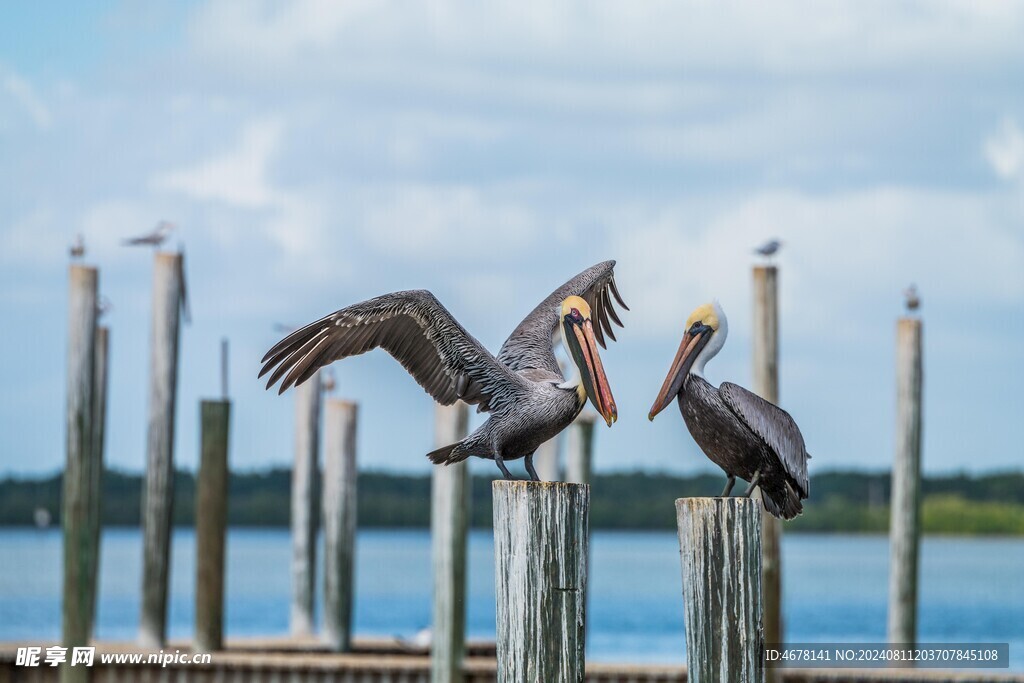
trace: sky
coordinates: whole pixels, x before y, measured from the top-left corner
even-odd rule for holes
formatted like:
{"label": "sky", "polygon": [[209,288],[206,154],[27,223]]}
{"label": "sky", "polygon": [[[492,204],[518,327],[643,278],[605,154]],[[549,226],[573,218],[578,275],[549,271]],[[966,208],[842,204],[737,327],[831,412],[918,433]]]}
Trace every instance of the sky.
{"label": "sky", "polygon": [[[773,237],[785,241],[780,257],[780,401],[802,427],[814,470],[889,468],[894,448],[895,330],[905,286],[916,283],[922,295],[925,345],[923,468],[930,472],[1020,469],[1024,357],[1024,3],[963,1],[595,2],[429,2],[296,0],[292,2],[15,3],[0,13],[0,476],[51,474],[63,465],[69,243],[81,232],[112,309],[107,463],[140,472],[144,461],[152,255],[119,243],[166,218],[179,226],[175,239],[186,246],[193,321],[182,332],[175,457],[178,467],[197,466],[199,399],[219,394],[219,340],[231,343],[232,467],[286,466],[292,458],[294,396],[266,392],[256,377],[261,356],[279,337],[274,324],[298,325],[377,294],[409,288],[429,288],[477,338],[494,351],[523,316],[555,287],[594,262],[615,258],[618,286],[630,307],[624,331],[602,356],[619,407],[620,421],[596,435],[596,468],[695,472],[711,469],[673,407],[651,424],[646,418],[693,308],[716,297],[729,317],[730,339],[705,371],[709,380],[751,385],[751,249]],[[392,358],[380,351],[334,364],[339,395],[360,401],[359,456],[363,468],[428,472],[434,403]]]}

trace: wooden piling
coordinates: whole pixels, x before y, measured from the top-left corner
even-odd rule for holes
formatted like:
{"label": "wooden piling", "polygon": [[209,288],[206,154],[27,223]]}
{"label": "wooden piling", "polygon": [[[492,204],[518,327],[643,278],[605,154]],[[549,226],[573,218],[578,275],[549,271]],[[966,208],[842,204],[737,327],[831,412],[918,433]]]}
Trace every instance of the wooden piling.
{"label": "wooden piling", "polygon": [[761,503],[749,498],[732,497],[728,498],[682,498],[675,501],[681,558],[687,657],[687,680],[691,683],[760,683],[765,680],[764,651],[761,604]]}
{"label": "wooden piling", "polygon": [[105,434],[109,370],[109,328],[105,326],[97,326],[96,331],[93,372],[94,380],[92,403],[92,425],[93,459],[91,490],[93,493],[89,519],[89,526],[93,535],[93,545],[95,549],[90,570],[90,583],[95,587],[91,595],[91,603],[89,608],[90,620],[94,625],[96,618],[96,600],[98,589],[102,518],[102,490],[104,470]]}
{"label": "wooden piling", "polygon": [[226,400],[203,400],[200,405],[201,442],[200,451],[200,467],[196,487],[196,557],[195,632],[194,651],[209,652],[223,650],[225,553],[228,501],[228,459],[230,424],[230,402]]}
{"label": "wooden piling", "polygon": [[[433,467],[432,474],[431,511],[431,527],[433,582],[433,604],[431,662],[431,683],[462,683],[466,632],[466,610],[467,540],[471,503],[471,481],[466,460],[450,465]],[[435,447],[440,448],[463,439],[468,431],[469,408],[465,403],[459,402],[451,406],[435,405]]]}
{"label": "wooden piling", "polygon": [[[778,355],[778,269],[773,266],[755,266],[753,273],[754,288],[753,357],[754,392],[763,398],[777,405],[779,401]],[[782,522],[762,509],[762,578],[763,620],[765,643],[780,643],[784,642],[784,628],[782,611],[782,585],[781,550]],[[774,668],[766,672],[769,683],[780,680],[780,672]],[[760,488],[757,493],[760,500]]]}
{"label": "wooden piling", "polygon": [[182,295],[181,254],[156,252],[154,264],[147,444],[147,465],[142,499],[143,551],[142,594],[139,642],[144,647],[156,649],[165,645],[172,517],[174,467],[173,461],[179,332]]}
{"label": "wooden piling", "polygon": [[[94,571],[98,550],[92,512],[97,509],[99,492],[96,486],[98,479],[95,471],[100,465],[94,439],[94,413],[98,271],[91,267],[72,265],[69,272],[69,297],[66,420],[66,462],[63,478],[62,516],[64,565],[62,611],[62,643],[67,648],[87,645],[91,637],[96,586]],[[62,681],[87,680],[70,666],[63,666],[61,673]]]}
{"label": "wooden piling", "polygon": [[497,680],[501,683],[531,683],[541,681],[584,682],[589,499],[589,485],[500,480],[493,482],[497,633]]}
{"label": "wooden piling", "polygon": [[922,406],[922,320],[912,317],[900,318],[897,327],[897,408],[896,447],[892,477],[890,536],[890,572],[888,626],[888,639],[890,643],[914,647],[916,640],[917,588],[920,535],[920,489]]}
{"label": "wooden piling", "polygon": [[351,649],[354,582],[354,564],[357,522],[357,470],[356,447],[358,405],[354,402],[331,398],[326,404],[324,419],[324,466],[322,499],[324,534],[324,637],[330,648],[337,652],[347,652]]}
{"label": "wooden piling", "polygon": [[290,620],[290,631],[293,636],[307,636],[314,631],[314,604],[316,548],[319,507],[314,497],[318,467],[321,402],[321,384],[319,371],[295,389],[296,428],[295,435],[295,448],[291,492],[292,574],[292,598]]}
{"label": "wooden piling", "polygon": [[589,484],[592,476],[592,459],[594,428],[596,418],[594,414],[588,411],[580,414],[572,425],[568,428],[566,467],[566,481],[571,483],[584,484]]}

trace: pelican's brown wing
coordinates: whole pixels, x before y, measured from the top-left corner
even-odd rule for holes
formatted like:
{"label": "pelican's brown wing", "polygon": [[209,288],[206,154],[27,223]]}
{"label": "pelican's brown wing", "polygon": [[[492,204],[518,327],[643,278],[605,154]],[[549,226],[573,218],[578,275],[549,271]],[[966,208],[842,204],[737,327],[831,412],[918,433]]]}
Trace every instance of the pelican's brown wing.
{"label": "pelican's brown wing", "polygon": [[604,338],[605,332],[614,341],[612,322],[623,327],[612,304],[612,297],[625,309],[629,310],[616,288],[613,275],[615,261],[610,260],[593,266],[582,272],[557,289],[536,307],[515,329],[503,345],[497,356],[497,360],[515,371],[527,369],[545,369],[562,375],[555,357],[552,341],[560,319],[559,305],[568,296],[581,296],[591,307],[595,337],[602,347],[606,346]]}
{"label": "pelican's brown wing", "polygon": [[807,463],[809,458],[801,432],[790,414],[776,405],[733,383],[723,382],[719,388],[719,394],[730,409],[741,420],[777,454],[786,471],[799,487],[799,492],[805,499],[809,494],[809,485]]}
{"label": "pelican's brown wing", "polygon": [[418,290],[388,294],[337,311],[290,334],[268,351],[264,358],[260,377],[271,371],[267,389],[281,379],[280,392],[311,377],[318,369],[338,359],[364,353],[380,346],[395,357],[427,392],[439,403],[449,405],[460,399],[485,411],[513,402],[527,390],[526,382],[500,363],[452,317],[448,310],[428,291]]}

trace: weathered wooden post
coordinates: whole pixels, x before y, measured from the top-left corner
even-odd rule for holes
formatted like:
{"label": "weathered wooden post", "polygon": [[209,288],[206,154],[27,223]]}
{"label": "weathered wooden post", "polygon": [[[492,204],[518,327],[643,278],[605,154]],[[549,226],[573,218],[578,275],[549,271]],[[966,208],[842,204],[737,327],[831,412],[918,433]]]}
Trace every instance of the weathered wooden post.
{"label": "weathered wooden post", "polygon": [[225,553],[228,502],[228,459],[230,424],[230,401],[226,400],[205,400],[200,403],[201,446],[196,498],[196,550],[195,637],[194,650],[200,652],[220,651],[223,645]]}
{"label": "weathered wooden post", "polygon": [[91,489],[93,496],[90,512],[89,523],[93,536],[94,552],[90,571],[90,583],[95,587],[92,593],[89,611],[91,623],[95,624],[101,542],[102,512],[102,493],[104,469],[105,431],[109,370],[109,327],[99,325],[96,330],[95,352],[93,369],[94,379],[92,402],[92,426],[93,460]]}
{"label": "weathered wooden post", "polygon": [[174,475],[173,456],[180,314],[182,295],[181,254],[156,252],[154,262],[153,297],[147,442],[147,462],[142,505],[143,547],[142,597],[139,642],[145,647],[156,649],[165,643]]}
{"label": "weathered wooden post", "polygon": [[688,672],[687,679],[690,683],[760,683],[765,680],[764,647],[761,597],[761,502],[750,498],[732,497],[728,498],[682,498],[676,500],[677,523],[681,557]]}
{"label": "weathered wooden post", "polygon": [[[93,442],[98,271],[91,267],[72,265],[69,272],[69,293],[66,437],[66,462],[63,478],[62,516],[64,563],[62,616],[62,640],[65,647],[86,646],[91,636],[96,586],[94,571],[97,550],[95,531],[92,526],[93,511],[98,504],[99,491],[95,489],[98,453]],[[63,666],[60,674],[63,681],[87,680],[87,675],[79,674],[73,667]]]}
{"label": "weathered wooden post", "polygon": [[566,475],[565,480],[572,483],[589,484],[592,476],[592,461],[594,426],[596,419],[594,414],[588,411],[580,414],[568,430],[566,468]]}
{"label": "weathered wooden post", "polygon": [[308,636],[314,631],[314,605],[316,546],[319,508],[315,496],[318,465],[321,405],[321,384],[319,371],[295,389],[296,420],[295,447],[291,492],[292,574],[292,599],[290,621],[290,631],[293,636]]}
{"label": "weathered wooden post", "polygon": [[[753,272],[754,292],[753,357],[754,391],[763,398],[775,404],[779,404],[778,355],[778,271],[775,265],[755,267]],[[782,612],[781,521],[762,510],[762,576],[763,620],[765,643],[781,643],[784,639],[784,628]],[[767,679],[772,682],[780,680],[780,673],[775,668],[768,670]],[[757,493],[760,500],[760,488]]]}
{"label": "weathered wooden post", "polygon": [[890,537],[890,576],[888,622],[888,639],[891,644],[913,647],[916,642],[917,587],[920,534],[920,488],[922,405],[922,320],[910,316],[899,319],[897,327],[897,408],[896,447],[892,477]]}
{"label": "weathered wooden post", "polygon": [[[467,461],[445,466],[435,466],[432,472],[431,525],[433,579],[433,604],[431,662],[431,683],[462,683],[464,677],[462,669],[465,646],[467,553],[467,537],[471,505],[471,483]],[[435,405],[435,447],[440,448],[460,440],[467,435],[469,411],[466,403],[458,402],[451,406]]]}
{"label": "weathered wooden post", "polygon": [[585,673],[586,598],[590,486],[576,484],[498,480],[493,482],[497,632],[497,680],[501,683],[533,683],[538,681],[583,682]]}
{"label": "weathered wooden post", "polygon": [[357,522],[357,470],[356,447],[358,405],[354,402],[330,398],[325,406],[324,447],[324,464],[322,502],[325,546],[324,551],[324,637],[330,648],[338,653],[351,650],[354,579],[354,564]]}
{"label": "weathered wooden post", "polygon": [[561,481],[563,477],[561,464],[560,441],[560,436],[555,436],[542,444],[537,450],[534,457],[535,468],[541,480],[546,482],[555,481]]}

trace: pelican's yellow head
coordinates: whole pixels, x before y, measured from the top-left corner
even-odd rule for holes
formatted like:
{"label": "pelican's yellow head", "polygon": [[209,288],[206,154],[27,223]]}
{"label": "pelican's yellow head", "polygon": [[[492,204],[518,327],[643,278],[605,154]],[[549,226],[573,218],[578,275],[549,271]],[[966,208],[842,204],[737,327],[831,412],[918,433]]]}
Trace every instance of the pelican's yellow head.
{"label": "pelican's yellow head", "polygon": [[651,420],[684,390],[686,377],[691,374],[702,376],[705,363],[719,351],[724,344],[728,331],[727,321],[724,312],[718,302],[714,301],[697,307],[687,319],[682,340],[669,372],[649,414]]}
{"label": "pelican's yellow head", "polygon": [[617,411],[598,351],[591,315],[591,307],[582,297],[570,296],[563,300],[561,307],[561,315],[563,342],[573,361],[578,368],[583,390],[599,413],[603,416],[609,426],[617,419]]}
{"label": "pelican's yellow head", "polygon": [[710,328],[714,331],[719,330],[720,320],[718,313],[720,309],[716,303],[706,303],[696,308],[690,315],[686,322],[685,329],[690,331],[696,323]]}
{"label": "pelican's yellow head", "polygon": [[567,316],[572,315],[574,308],[584,319],[589,320],[591,317],[591,309],[588,303],[582,297],[576,296],[570,296],[563,300],[561,308],[561,317],[563,321]]}

